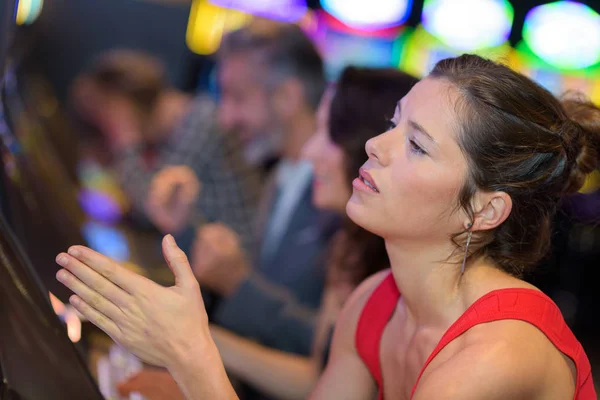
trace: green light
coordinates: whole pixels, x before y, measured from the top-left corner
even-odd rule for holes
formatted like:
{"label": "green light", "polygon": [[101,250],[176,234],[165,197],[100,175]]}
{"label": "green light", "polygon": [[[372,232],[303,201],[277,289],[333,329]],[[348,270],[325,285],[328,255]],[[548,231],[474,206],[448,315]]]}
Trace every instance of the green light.
{"label": "green light", "polygon": [[559,69],[568,70],[585,68],[597,64],[600,60],[600,15],[586,5],[570,1],[559,1],[533,8],[526,16],[523,32],[523,39],[530,49],[540,58],[549,64]]}
{"label": "green light", "polygon": [[425,0],[422,16],[423,25],[426,30],[451,48],[464,52],[469,52],[485,48],[498,46],[507,41],[510,34],[514,16],[514,11],[510,3],[505,0]]}

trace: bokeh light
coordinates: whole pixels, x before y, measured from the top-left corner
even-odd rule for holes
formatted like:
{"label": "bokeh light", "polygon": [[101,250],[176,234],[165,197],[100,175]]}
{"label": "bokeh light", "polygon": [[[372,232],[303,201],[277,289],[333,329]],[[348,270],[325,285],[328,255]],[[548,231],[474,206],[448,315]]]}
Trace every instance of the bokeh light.
{"label": "bokeh light", "polygon": [[407,18],[410,13],[412,5],[412,0],[321,0],[321,4],[324,10],[348,26],[353,28],[369,30],[381,29],[389,27],[401,25]]}
{"label": "bokeh light", "polygon": [[423,25],[427,31],[452,48],[462,51],[472,51],[485,48],[498,46],[507,40],[511,30],[514,16],[514,11],[510,3],[505,0],[425,0],[422,16]]}
{"label": "bokeh light", "polygon": [[285,22],[298,22],[307,12],[306,0],[209,0],[215,5],[225,8],[239,10],[251,14]]}
{"label": "bokeh light", "polygon": [[[448,45],[424,29],[424,26],[419,26],[415,29],[407,29],[403,36],[399,42],[401,45],[398,65],[400,69],[412,75],[419,77],[427,75],[439,60],[460,55],[463,51],[459,50]],[[507,40],[498,46],[482,48],[470,52],[496,61],[503,61],[510,53],[511,48]]]}
{"label": "bokeh light", "polygon": [[535,54],[549,64],[560,69],[574,69],[585,68],[600,62],[600,15],[584,4],[568,1],[558,1],[533,8],[526,16],[523,33],[523,39]]}
{"label": "bokeh light", "polygon": [[39,16],[43,7],[44,1],[42,0],[19,0],[18,5],[16,19],[16,23],[19,25],[27,25],[33,23]]}
{"label": "bokeh light", "polygon": [[130,254],[127,237],[120,231],[116,228],[93,221],[89,221],[82,227],[82,233],[90,248],[109,257],[118,262],[124,262],[130,259]]}
{"label": "bokeh light", "polygon": [[237,29],[245,25],[251,20],[252,16],[241,11],[224,8],[213,4],[206,0],[193,0],[188,23],[186,35],[186,42],[189,49],[197,54],[206,55],[210,55],[217,51],[221,43],[223,35],[229,31]]}

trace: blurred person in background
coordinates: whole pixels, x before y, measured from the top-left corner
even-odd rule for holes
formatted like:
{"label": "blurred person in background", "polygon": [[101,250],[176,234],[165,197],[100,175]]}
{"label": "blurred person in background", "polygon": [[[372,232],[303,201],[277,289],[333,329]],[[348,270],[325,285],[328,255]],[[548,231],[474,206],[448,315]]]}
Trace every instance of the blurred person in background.
{"label": "blurred person in background", "polygon": [[122,187],[130,199],[134,213],[147,216],[162,232],[178,234],[183,243],[193,238],[193,229],[186,229],[191,214],[197,221],[222,222],[239,234],[243,245],[250,249],[253,241],[252,223],[260,190],[257,171],[245,161],[241,144],[237,135],[226,135],[219,129],[216,118],[216,105],[208,96],[200,94],[194,98],[168,85],[162,63],[149,55],[131,50],[114,50],[103,55],[85,72],[76,79],[73,89],[73,106],[79,118],[101,133],[108,147],[113,164]]}
{"label": "blurred person in background", "polygon": [[[107,150],[116,158],[119,152],[132,146],[138,146],[145,156],[147,168],[151,168],[153,158],[160,149],[168,144],[170,136],[188,111],[192,100],[191,96],[174,88],[170,87],[166,79],[163,63],[149,54],[133,50],[118,49],[106,52],[98,57],[86,71],[76,77],[71,90],[71,102],[77,119],[85,129],[91,130],[95,137],[103,139]],[[126,124],[130,124],[129,130],[119,129]]]}
{"label": "blurred person in background", "polygon": [[[220,125],[228,127],[231,133],[242,137],[255,164],[260,164],[269,158],[280,158],[269,175],[257,216],[255,233],[259,243],[254,252],[245,252],[238,234],[224,224],[210,224],[199,228],[191,254],[197,278],[203,286],[223,296],[212,316],[217,323],[237,333],[278,349],[309,355],[317,309],[321,301],[325,277],[323,265],[326,246],[339,222],[339,217],[315,207],[311,200],[313,172],[310,162],[301,159],[302,147],[315,131],[315,113],[326,85],[323,62],[313,43],[297,25],[260,21],[225,36],[219,53],[218,76],[222,95],[218,107]],[[261,148],[263,153],[259,156],[248,149]]]}
{"label": "blurred person in background", "polygon": [[[312,340],[312,351],[310,356],[300,356],[261,345],[216,326],[211,326],[211,332],[228,372],[253,386],[269,397],[287,400],[304,399],[310,394],[327,360],[329,344],[336,319],[350,293],[367,277],[390,266],[383,239],[368,232],[345,217],[343,226],[335,235],[328,248],[326,286],[320,308],[318,321]],[[350,67],[344,70],[336,86],[327,90],[318,109],[316,132],[304,147],[303,156],[313,164],[315,173],[312,198],[315,207],[333,211],[341,216],[345,216],[345,206],[352,193],[351,183],[356,172],[368,159],[364,149],[365,142],[387,128],[398,99],[406,94],[417,80],[397,70],[371,69],[361,69]],[[136,391],[152,399],[168,399],[178,392],[176,385],[168,373],[154,370],[145,370],[121,385],[123,395]],[[292,322],[287,328],[289,332],[296,331]],[[162,382],[161,388],[157,388],[157,382]]]}
{"label": "blurred person in background", "polygon": [[[314,130],[314,113],[324,89],[325,81],[322,61],[314,46],[298,26],[257,18],[249,25],[226,35],[217,54],[217,72],[218,100],[216,111],[219,128],[226,134],[235,136],[241,144],[246,162],[262,171],[262,181],[270,182],[275,164],[279,175],[288,173],[291,181],[296,173],[299,183],[289,190],[300,193],[309,179],[309,166],[298,162],[299,150],[309,134]],[[167,200],[177,186],[184,193],[195,193],[198,185],[191,179],[179,179],[183,172],[172,173],[157,174],[152,184],[147,208],[150,215],[162,215],[161,220],[185,221],[185,208],[165,207]],[[176,221],[171,228],[179,228]],[[170,217],[170,213],[175,213],[178,217]],[[268,188],[267,193],[274,192]]]}
{"label": "blurred person in background", "polygon": [[276,160],[282,159],[294,161],[298,159],[299,149],[314,130],[315,111],[321,99],[326,84],[322,58],[310,40],[297,25],[281,23],[263,19],[256,19],[247,27],[226,35],[218,52],[217,76],[220,95],[218,118],[222,128],[239,136],[244,144],[244,150],[248,161],[260,165],[267,174]]}

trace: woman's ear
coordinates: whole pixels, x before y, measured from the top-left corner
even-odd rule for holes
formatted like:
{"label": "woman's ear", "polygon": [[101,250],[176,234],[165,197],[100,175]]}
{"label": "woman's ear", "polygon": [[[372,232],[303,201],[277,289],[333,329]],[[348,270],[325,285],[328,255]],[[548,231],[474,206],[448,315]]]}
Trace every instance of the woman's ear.
{"label": "woman's ear", "polygon": [[[510,214],[512,207],[512,200],[508,194],[504,192],[479,193],[477,201],[479,206],[475,209],[474,218],[473,222],[467,220],[466,224],[471,223],[470,231],[482,231],[494,229],[504,222]],[[466,229],[470,229],[466,226],[465,224]]]}

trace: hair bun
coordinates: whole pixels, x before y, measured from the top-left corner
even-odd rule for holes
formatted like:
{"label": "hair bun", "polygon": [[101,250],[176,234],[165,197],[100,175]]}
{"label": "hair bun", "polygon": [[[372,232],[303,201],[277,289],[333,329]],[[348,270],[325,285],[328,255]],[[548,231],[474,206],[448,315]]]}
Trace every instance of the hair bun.
{"label": "hair bun", "polygon": [[588,174],[598,168],[600,152],[600,109],[582,94],[575,92],[571,92],[563,97],[562,103],[567,115],[569,119],[564,125],[562,135],[567,155],[568,169],[570,173],[564,189],[565,193],[574,193],[580,190],[583,185]]}

